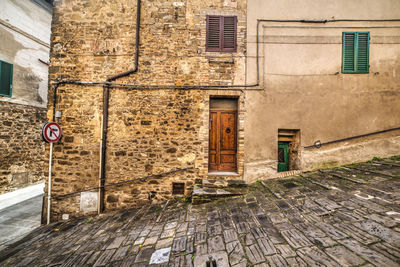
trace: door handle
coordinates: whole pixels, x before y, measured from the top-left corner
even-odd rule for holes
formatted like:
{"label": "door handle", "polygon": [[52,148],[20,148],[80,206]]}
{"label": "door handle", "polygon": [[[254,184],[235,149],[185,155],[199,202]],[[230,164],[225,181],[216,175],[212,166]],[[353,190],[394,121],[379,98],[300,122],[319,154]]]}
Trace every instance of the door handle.
{"label": "door handle", "polygon": [[230,133],[231,131],[231,130],[228,126],[226,129],[226,133]]}
{"label": "door handle", "polygon": [[209,130],[211,130],[213,120],[211,119],[210,118],[209,126]]}

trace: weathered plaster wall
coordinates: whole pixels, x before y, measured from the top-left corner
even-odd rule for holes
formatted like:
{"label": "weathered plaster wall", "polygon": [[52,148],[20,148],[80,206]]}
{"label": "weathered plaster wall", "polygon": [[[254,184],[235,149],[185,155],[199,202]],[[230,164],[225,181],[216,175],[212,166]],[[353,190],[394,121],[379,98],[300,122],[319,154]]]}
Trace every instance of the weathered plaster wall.
{"label": "weathered plaster wall", "polygon": [[12,25],[20,29],[28,34],[32,35],[44,42],[49,43],[51,33],[49,27],[52,17],[50,13],[32,1],[7,0],[5,1],[1,1],[0,19],[7,22]]}
{"label": "weathered plaster wall", "polygon": [[0,1],[0,60],[13,64],[13,76],[12,97],[6,97],[0,96],[0,187],[0,194],[44,179],[43,167],[45,146],[40,137],[41,127],[46,119],[48,71],[48,66],[38,60],[40,59],[46,62],[49,60],[49,45],[51,14],[31,1]]}
{"label": "weathered plaster wall", "polygon": [[0,97],[0,101],[6,101],[19,104],[32,105],[45,108],[47,101],[47,91],[48,69],[47,65],[38,60],[49,61],[49,46],[50,34],[51,14],[31,1],[1,1],[0,6],[0,35],[2,42],[0,49],[0,60],[13,64],[13,81],[12,98]]}
{"label": "weathered plaster wall", "polygon": [[[211,96],[226,95],[239,98],[239,145],[238,149],[239,175],[243,174],[243,127],[244,95],[241,91],[218,90],[205,91],[197,90],[179,90],[163,88],[156,90],[128,90],[112,88],[110,94],[109,122],[107,145],[106,185],[187,167],[192,169],[168,175],[146,179],[122,186],[106,188],[105,205],[107,210],[141,205],[148,202],[148,193],[153,192],[155,202],[172,198],[172,181],[186,183],[186,194],[190,193],[195,179],[207,177],[208,165],[209,100]],[[138,73],[116,81],[122,83],[172,85],[244,84],[245,74],[246,10],[244,1],[142,1],[139,68]],[[104,81],[109,77],[134,67],[136,14],[136,1],[77,1],[56,1],[52,27],[50,79],[52,84],[58,79],[93,81]],[[62,85],[57,109],[63,112],[59,121],[64,131],[63,141],[55,145],[53,191],[55,196],[97,186],[99,182],[99,160],[102,107],[102,87],[89,87]],[[238,19],[238,51],[234,53],[205,53],[206,15],[236,15]],[[79,210],[80,195],[53,201],[52,216],[58,220],[63,212],[75,216],[83,213]]]}
{"label": "weathered plaster wall", "polygon": [[[352,140],[340,143],[342,145],[327,145],[319,149],[315,148],[303,151],[303,163],[304,169],[319,168],[328,168],[337,166],[356,161],[368,161],[375,157],[384,157],[388,155],[398,155],[400,150],[399,146],[400,140],[400,130],[386,133],[375,136],[366,137],[359,140]],[[315,160],[321,158],[324,160]]]}
{"label": "weathered plaster wall", "polygon": [[[400,22],[356,22],[309,23],[283,22],[260,22],[261,77],[265,91],[261,93],[248,94],[246,98],[245,137],[245,177],[248,181],[276,175],[277,157],[277,128],[300,129],[301,139],[301,146],[309,146],[318,140],[325,142],[387,129],[400,126]],[[389,19],[398,18],[400,3],[396,1],[302,1],[289,1],[248,1],[248,82],[255,79],[255,39],[257,19],[327,20],[332,19]],[[377,135],[370,140],[362,139],[351,142],[341,142],[326,148],[302,150],[302,169],[310,169],[320,167],[326,164],[340,164],[369,159],[375,155],[384,156],[399,154],[400,150],[399,138]],[[342,52],[342,34],[346,31],[370,31],[370,70],[368,74],[341,74]]]}

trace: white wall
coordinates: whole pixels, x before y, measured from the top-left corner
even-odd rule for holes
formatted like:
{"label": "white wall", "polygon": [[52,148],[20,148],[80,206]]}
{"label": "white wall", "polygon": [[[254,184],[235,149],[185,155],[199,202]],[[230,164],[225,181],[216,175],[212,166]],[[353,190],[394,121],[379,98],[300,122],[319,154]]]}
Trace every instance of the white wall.
{"label": "white wall", "polygon": [[49,45],[51,32],[50,28],[52,16],[50,13],[33,2],[29,0],[0,0],[0,19],[5,21],[27,33],[32,35]]}
{"label": "white wall", "polygon": [[45,108],[47,104],[48,78],[48,66],[38,60],[49,62],[49,46],[51,30],[51,21],[52,15],[47,11],[38,5],[31,1],[25,0],[0,0],[0,60],[13,64],[13,82],[12,97],[0,97],[0,101],[5,101],[22,104],[37,106]]}

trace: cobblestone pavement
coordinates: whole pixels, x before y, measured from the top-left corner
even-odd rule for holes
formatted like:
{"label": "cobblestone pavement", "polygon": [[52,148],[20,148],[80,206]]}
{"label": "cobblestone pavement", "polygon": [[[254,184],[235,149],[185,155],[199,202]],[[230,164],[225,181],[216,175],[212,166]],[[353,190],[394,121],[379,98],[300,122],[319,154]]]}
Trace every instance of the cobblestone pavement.
{"label": "cobblestone pavement", "polygon": [[218,267],[233,266],[366,266],[400,266],[400,158],[394,158],[383,161],[365,163],[316,172],[308,173],[286,179],[262,181],[251,186],[248,195],[222,199],[207,204],[195,205],[179,202],[141,207],[141,209],[113,212],[92,218],[86,217],[39,228],[28,237],[7,250],[0,252],[0,266],[163,266],[213,266],[213,259]]}

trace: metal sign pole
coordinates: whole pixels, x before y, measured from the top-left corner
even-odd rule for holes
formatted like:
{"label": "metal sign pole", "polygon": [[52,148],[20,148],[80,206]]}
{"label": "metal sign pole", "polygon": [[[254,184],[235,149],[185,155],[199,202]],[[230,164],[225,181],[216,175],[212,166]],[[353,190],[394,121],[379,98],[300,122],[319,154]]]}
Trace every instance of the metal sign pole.
{"label": "metal sign pole", "polygon": [[55,122],[48,122],[43,125],[42,130],[42,137],[44,141],[50,143],[49,162],[48,184],[48,193],[47,200],[48,198],[47,211],[47,224],[50,224],[50,220],[51,200],[51,187],[52,165],[53,143],[57,142],[61,139],[62,135],[62,130],[59,124]]}
{"label": "metal sign pole", "polygon": [[53,143],[50,143],[49,163],[49,167],[48,182],[48,197],[47,214],[47,224],[51,223],[50,222],[50,215],[51,197],[51,179],[52,163],[53,145]]}

